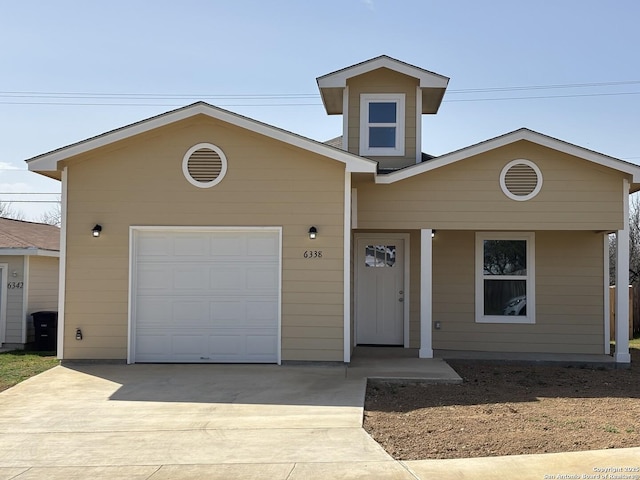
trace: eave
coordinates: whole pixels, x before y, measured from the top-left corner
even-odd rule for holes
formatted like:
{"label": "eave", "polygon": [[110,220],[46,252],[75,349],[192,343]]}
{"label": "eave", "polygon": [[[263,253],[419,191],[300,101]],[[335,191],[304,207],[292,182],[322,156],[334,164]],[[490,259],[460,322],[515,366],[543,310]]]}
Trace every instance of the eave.
{"label": "eave", "polygon": [[368,159],[354,155],[342,150],[293,133],[208,104],[204,102],[197,103],[184,107],[120,128],[105,133],[26,160],[29,170],[52,178],[61,179],[61,162],[71,158],[134,136],[183,120],[199,115],[204,115],[248,130],[319,155],[344,163],[348,172],[376,173],[377,163]]}
{"label": "eave", "polygon": [[343,113],[343,95],[348,79],[382,68],[386,68],[399,73],[418,79],[419,85],[423,92],[422,97],[422,114],[436,114],[443,99],[448,84],[449,78],[427,70],[411,65],[388,56],[383,55],[317,78],[317,82],[326,111],[330,115]]}

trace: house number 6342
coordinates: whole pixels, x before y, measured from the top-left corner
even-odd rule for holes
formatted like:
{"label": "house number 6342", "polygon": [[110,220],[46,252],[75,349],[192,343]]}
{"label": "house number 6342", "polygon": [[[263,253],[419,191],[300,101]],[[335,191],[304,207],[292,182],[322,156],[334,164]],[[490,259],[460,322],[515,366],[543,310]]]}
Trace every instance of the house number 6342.
{"label": "house number 6342", "polygon": [[10,282],[7,284],[7,288],[10,289],[22,289],[23,287],[23,282]]}
{"label": "house number 6342", "polygon": [[309,251],[304,251],[303,256],[306,259],[322,258],[323,256],[323,252],[321,251],[317,251],[307,250]]}

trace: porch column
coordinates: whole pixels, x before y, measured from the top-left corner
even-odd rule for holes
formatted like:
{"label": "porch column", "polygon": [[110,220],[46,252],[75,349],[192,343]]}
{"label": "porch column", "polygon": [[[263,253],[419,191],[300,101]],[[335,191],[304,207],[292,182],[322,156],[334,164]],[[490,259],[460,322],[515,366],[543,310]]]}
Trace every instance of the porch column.
{"label": "porch column", "polygon": [[616,345],[614,358],[617,363],[630,363],[629,342],[629,294],[628,290],[629,276],[629,182],[625,179],[623,182],[623,229],[616,232],[616,243],[617,247],[616,256],[616,280],[615,303],[615,339]]}
{"label": "porch column", "polygon": [[433,229],[421,229],[420,271],[420,341],[419,358],[433,358],[432,339],[432,239]]}

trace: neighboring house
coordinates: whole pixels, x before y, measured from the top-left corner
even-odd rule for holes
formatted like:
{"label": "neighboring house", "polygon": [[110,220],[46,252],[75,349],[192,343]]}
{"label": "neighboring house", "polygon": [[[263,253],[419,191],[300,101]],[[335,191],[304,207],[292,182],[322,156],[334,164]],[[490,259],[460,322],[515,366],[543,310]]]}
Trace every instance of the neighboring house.
{"label": "neighboring house", "polygon": [[55,226],[4,218],[0,218],[0,348],[23,348],[25,344],[33,340],[34,328],[30,316],[35,311],[57,311],[58,305],[59,262],[60,229]]}
{"label": "neighboring house", "polygon": [[[200,102],[27,160],[30,170],[63,182],[62,275],[64,296],[60,301],[59,355],[64,359],[103,359],[136,362],[219,362],[350,361],[354,345],[396,345],[418,349],[420,358],[450,354],[454,351],[608,354],[608,233],[615,232],[621,246],[628,244],[628,195],[640,189],[640,167],[523,128],[436,158],[422,153],[421,117],[438,111],[449,79],[384,55],[317,79],[327,114],[343,115],[343,135],[327,145]],[[619,337],[615,361],[629,363],[628,340]],[[628,271],[628,250],[621,247],[617,263],[623,284]],[[618,312],[628,311],[628,296],[616,298]]]}

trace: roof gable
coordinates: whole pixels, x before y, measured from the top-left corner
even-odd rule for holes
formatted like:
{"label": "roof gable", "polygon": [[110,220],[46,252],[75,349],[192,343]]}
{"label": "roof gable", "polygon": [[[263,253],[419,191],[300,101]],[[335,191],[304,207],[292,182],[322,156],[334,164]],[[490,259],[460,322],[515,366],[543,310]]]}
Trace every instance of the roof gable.
{"label": "roof gable", "polygon": [[60,179],[60,162],[72,157],[179,121],[199,115],[205,115],[271,138],[303,149],[343,163],[349,172],[376,173],[376,162],[290,132],[211,105],[204,102],[197,103],[168,112],[82,141],[26,160],[29,170]]}
{"label": "roof gable", "polygon": [[322,99],[328,114],[343,114],[343,93],[349,79],[381,68],[385,68],[418,79],[419,87],[423,90],[422,113],[436,113],[439,107],[448,84],[449,78],[384,55],[339,70],[319,77],[316,80],[321,93]]}
{"label": "roof gable", "polygon": [[525,128],[521,128],[512,132],[479,143],[432,159],[385,175],[378,175],[375,183],[384,184],[391,184],[433,170],[440,168],[488,151],[523,140],[527,141],[601,165],[621,172],[631,176],[631,182],[638,185],[632,185],[631,192],[640,190],[640,166],[581,147]]}

